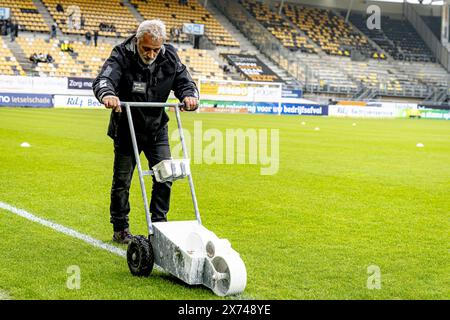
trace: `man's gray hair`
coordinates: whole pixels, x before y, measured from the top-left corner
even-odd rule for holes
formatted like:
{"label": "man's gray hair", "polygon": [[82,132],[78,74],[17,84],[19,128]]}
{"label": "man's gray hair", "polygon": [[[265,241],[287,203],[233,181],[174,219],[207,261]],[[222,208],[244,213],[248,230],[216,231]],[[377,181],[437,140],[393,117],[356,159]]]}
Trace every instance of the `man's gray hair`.
{"label": "man's gray hair", "polygon": [[160,20],[154,19],[156,20],[146,20],[142,22],[139,26],[137,30],[136,36],[139,40],[140,39],[145,35],[143,34],[148,34],[153,38],[157,40],[162,40],[162,41],[166,40],[166,28],[164,23]]}

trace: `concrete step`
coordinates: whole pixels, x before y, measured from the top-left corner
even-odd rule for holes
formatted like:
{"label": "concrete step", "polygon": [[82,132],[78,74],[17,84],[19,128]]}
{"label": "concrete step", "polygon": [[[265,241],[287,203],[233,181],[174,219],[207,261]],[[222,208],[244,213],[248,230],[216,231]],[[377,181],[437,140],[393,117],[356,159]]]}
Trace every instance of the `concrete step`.
{"label": "concrete step", "polygon": [[143,22],[145,19],[139,12],[128,0],[121,1],[125,6],[129,8],[130,11],[139,23]]}
{"label": "concrete step", "polygon": [[[51,29],[52,25],[55,24],[55,21],[51,15],[47,8],[42,2],[41,0],[32,0],[33,3],[36,7],[39,12],[43,17],[45,22],[51,31]],[[56,23],[57,36],[58,35],[62,35],[62,33]]]}
{"label": "concrete step", "polygon": [[15,41],[11,42],[9,38],[6,36],[2,36],[4,42],[11,51],[18,62],[24,71],[28,74],[32,74],[33,72],[33,67],[31,62],[22,49],[19,44]]}
{"label": "concrete step", "polygon": [[[248,53],[253,54],[258,52],[258,49],[238,30],[220,11],[211,1],[208,0],[206,8],[214,17],[231,35],[240,45],[240,51]],[[203,1],[199,1],[200,4],[204,5]]]}
{"label": "concrete step", "polygon": [[285,70],[280,67],[263,54],[259,53],[261,54],[257,54],[257,57],[265,64],[281,79],[287,84],[292,85],[298,86],[299,85],[299,81],[292,76]]}

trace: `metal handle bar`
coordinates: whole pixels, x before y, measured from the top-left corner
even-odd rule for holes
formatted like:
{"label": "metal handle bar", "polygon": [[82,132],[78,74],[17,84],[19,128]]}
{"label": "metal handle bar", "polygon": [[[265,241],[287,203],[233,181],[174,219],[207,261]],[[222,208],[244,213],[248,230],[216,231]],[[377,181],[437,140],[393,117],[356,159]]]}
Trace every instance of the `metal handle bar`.
{"label": "metal handle bar", "polygon": [[184,103],[168,103],[150,102],[122,102],[120,103],[122,107],[128,107],[126,106],[133,107],[156,107],[154,108],[163,107],[167,107],[176,108],[183,107],[184,105]]}
{"label": "metal handle bar", "polygon": [[[131,107],[171,107],[175,108],[175,111],[180,138],[182,146],[183,154],[184,159],[188,159],[188,155],[184,135],[182,128],[179,107],[184,106],[184,103],[169,103],[147,102],[121,102],[121,106],[125,107],[127,115],[132,143],[141,187],[141,191],[144,202],[144,206],[148,228],[149,235],[153,235],[153,230],[147,197],[145,185],[143,177],[144,176],[140,161],[139,154],[131,112]],[[199,224],[202,225],[197,200],[192,175],[190,174],[187,176],[189,184],[196,218]]]}

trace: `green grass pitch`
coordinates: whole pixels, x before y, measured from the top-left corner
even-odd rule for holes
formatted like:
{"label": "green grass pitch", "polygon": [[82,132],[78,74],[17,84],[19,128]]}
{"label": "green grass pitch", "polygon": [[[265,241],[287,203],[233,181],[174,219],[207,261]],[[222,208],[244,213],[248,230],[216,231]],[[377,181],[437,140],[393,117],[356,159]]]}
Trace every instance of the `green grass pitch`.
{"label": "green grass pitch", "polygon": [[[261,165],[241,164],[194,164],[192,168],[203,224],[219,236],[228,239],[244,260],[248,274],[248,285],[241,299],[450,299],[449,267],[450,159],[450,122],[427,120],[381,120],[283,116],[202,114],[182,113],[183,125],[192,132],[195,120],[202,121],[203,130],[214,128],[224,132],[228,128],[279,129],[279,172],[274,175],[260,175]],[[110,113],[105,110],[0,109],[0,201],[11,205],[111,244],[112,228],[109,222],[109,191],[112,177],[113,143],[105,134]],[[127,260],[0,209],[0,298],[23,299],[218,299],[211,291],[203,287],[189,287],[167,274],[155,270],[149,278],[135,278],[128,272]],[[169,220],[194,219],[187,181],[174,183]],[[137,176],[135,175],[131,191],[131,229],[134,234],[146,234],[145,220]],[[68,266],[79,266],[81,273],[81,289],[71,290],[67,288]],[[381,289],[369,289],[367,285],[372,264],[380,269]],[[170,132],[175,130],[176,124],[171,113]],[[19,147],[22,142],[30,142],[31,148]],[[416,143],[424,143],[424,148],[417,148]]]}

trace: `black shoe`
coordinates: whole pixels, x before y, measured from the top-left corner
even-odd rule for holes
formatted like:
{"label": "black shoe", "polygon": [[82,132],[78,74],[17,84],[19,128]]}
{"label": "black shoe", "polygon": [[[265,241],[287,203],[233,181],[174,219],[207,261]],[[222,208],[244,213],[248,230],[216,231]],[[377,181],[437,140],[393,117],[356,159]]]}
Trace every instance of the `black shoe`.
{"label": "black shoe", "polygon": [[128,228],[127,228],[122,231],[115,231],[112,240],[120,244],[129,244],[131,241],[133,236],[130,232]]}

